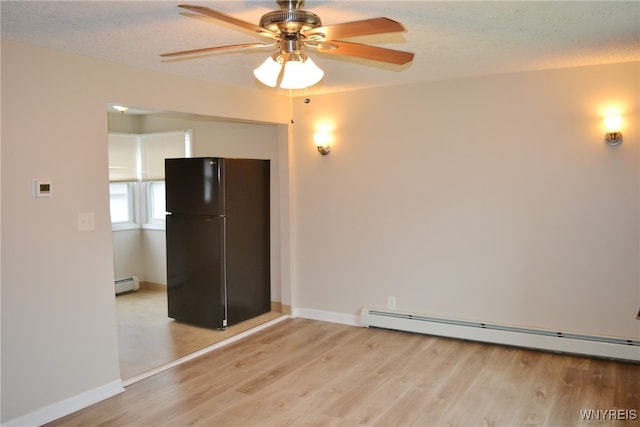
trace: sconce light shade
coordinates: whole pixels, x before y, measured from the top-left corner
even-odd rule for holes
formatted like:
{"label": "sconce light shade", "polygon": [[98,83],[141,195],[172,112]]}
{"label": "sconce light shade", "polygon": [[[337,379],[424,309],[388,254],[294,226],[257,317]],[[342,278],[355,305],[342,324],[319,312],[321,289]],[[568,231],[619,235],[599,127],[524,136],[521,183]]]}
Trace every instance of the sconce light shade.
{"label": "sconce light shade", "polygon": [[279,75],[282,68],[282,64],[278,62],[272,57],[270,56],[257,68],[253,72],[254,76],[261,82],[266,85],[270,87],[276,87]]}
{"label": "sconce light shade", "polygon": [[330,153],[331,149],[329,144],[331,139],[329,134],[318,132],[313,135],[314,139],[317,149],[322,155],[326,155]]}
{"label": "sconce light shade", "polygon": [[605,135],[605,141],[610,145],[617,145],[621,143],[623,138],[620,131],[622,122],[622,118],[619,116],[607,116],[604,120],[607,133]]}

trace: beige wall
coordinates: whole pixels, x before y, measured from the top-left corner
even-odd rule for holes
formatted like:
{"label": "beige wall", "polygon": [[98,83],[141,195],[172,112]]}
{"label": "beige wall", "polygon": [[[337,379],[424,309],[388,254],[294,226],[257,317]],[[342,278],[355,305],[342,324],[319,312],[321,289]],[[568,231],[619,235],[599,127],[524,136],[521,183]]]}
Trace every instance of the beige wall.
{"label": "beige wall", "polygon": [[[639,266],[639,63],[600,66],[450,81],[313,97],[310,105],[294,100],[294,125],[289,127],[289,99],[252,91],[225,88],[10,42],[2,41],[2,279],[2,421],[25,415],[119,379],[113,286],[113,258],[109,217],[105,104],[113,102],[172,111],[278,124],[283,300],[295,308],[355,315],[362,306],[385,307],[387,296],[395,296],[400,309],[435,315],[639,338],[640,326],[635,318],[640,301]],[[623,109],[625,141],[617,148],[603,144],[602,113],[609,104]],[[336,140],[331,155],[322,158],[310,142],[315,123],[324,120],[333,122]],[[31,196],[31,179],[52,179],[54,196],[38,201]],[[78,211],[96,213],[96,231],[81,234],[76,228]]]}
{"label": "beige wall", "polygon": [[[362,306],[387,308],[387,296],[396,296],[398,309],[430,315],[617,336],[640,337],[640,323],[635,318],[640,302],[638,267],[639,248],[638,129],[639,63],[631,63],[467,79],[313,97],[309,105],[296,111],[295,141],[308,140],[320,122],[332,122],[336,141],[330,154],[323,158],[309,144],[296,144],[294,152],[294,212],[296,307],[355,315]],[[609,108],[619,108],[624,118],[624,142],[615,148],[604,144],[603,113]]]}
{"label": "beige wall", "polygon": [[[38,411],[119,380],[118,352],[113,285],[113,253],[108,201],[107,104],[113,102],[165,110],[269,123],[288,123],[288,100],[252,91],[226,88],[2,40],[2,179],[2,313],[2,422]],[[31,189],[32,179],[50,179],[53,183],[53,196],[48,199],[33,199]],[[77,232],[78,212],[95,212],[96,228],[93,232]]]}

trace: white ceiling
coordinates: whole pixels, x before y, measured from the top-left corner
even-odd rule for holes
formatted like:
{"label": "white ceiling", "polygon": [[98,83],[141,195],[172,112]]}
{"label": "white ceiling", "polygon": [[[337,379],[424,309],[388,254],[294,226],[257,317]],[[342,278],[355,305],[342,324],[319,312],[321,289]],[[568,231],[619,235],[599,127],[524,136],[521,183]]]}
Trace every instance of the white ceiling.
{"label": "white ceiling", "polygon": [[[361,37],[350,41],[415,52],[415,60],[404,67],[390,66],[374,62],[310,52],[316,63],[326,71],[323,81],[309,90],[309,94],[370,87],[483,75],[640,60],[640,1],[605,1],[601,2],[547,1],[522,2],[510,1],[487,2],[481,1],[307,1],[304,8],[320,16],[324,25],[383,16],[402,22],[408,33]],[[264,41],[251,33],[211,19],[183,15],[176,1],[1,1],[1,37],[143,68],[224,84],[280,92],[284,90],[267,88],[254,81],[252,71],[274,50],[226,51],[186,60],[166,60],[159,57],[159,53],[221,45]],[[206,6],[256,24],[264,13],[278,8],[275,1],[209,1],[187,0],[186,3]]]}

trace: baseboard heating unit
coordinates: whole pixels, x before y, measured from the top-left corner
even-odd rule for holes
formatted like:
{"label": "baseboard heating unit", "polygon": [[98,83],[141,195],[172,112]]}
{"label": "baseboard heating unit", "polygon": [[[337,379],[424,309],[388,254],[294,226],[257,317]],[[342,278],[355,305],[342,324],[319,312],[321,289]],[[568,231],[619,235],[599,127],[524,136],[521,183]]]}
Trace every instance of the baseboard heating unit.
{"label": "baseboard heating unit", "polygon": [[115,291],[116,295],[128,292],[137,291],[139,288],[139,281],[138,277],[134,275],[130,277],[115,280]]}
{"label": "baseboard heating unit", "polygon": [[390,310],[363,308],[361,312],[361,322],[363,326],[374,327],[476,341],[521,347],[551,351],[640,362],[640,340],[581,334],[508,326],[504,325],[433,317]]}

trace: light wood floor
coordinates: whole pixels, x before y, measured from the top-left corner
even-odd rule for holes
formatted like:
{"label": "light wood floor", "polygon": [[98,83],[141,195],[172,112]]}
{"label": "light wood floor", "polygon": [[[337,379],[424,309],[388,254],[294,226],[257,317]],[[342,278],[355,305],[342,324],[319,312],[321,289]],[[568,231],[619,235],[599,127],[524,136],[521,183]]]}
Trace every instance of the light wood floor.
{"label": "light wood floor", "polygon": [[[488,425],[505,426],[541,425],[603,425],[599,422],[582,421],[580,410],[601,409],[640,410],[640,364],[627,363],[535,351],[377,329],[361,328],[304,319],[288,319],[189,362],[130,385],[126,392],[55,422],[52,426],[355,426],[365,425],[390,426]],[[613,421],[605,425],[638,425],[631,421]]]}
{"label": "light wood floor", "polygon": [[187,355],[280,316],[280,313],[269,313],[231,327],[224,331],[201,328],[176,322],[167,316],[167,303],[166,288],[158,285],[141,285],[140,291],[116,296],[121,379],[126,381],[146,372],[167,364]]}

